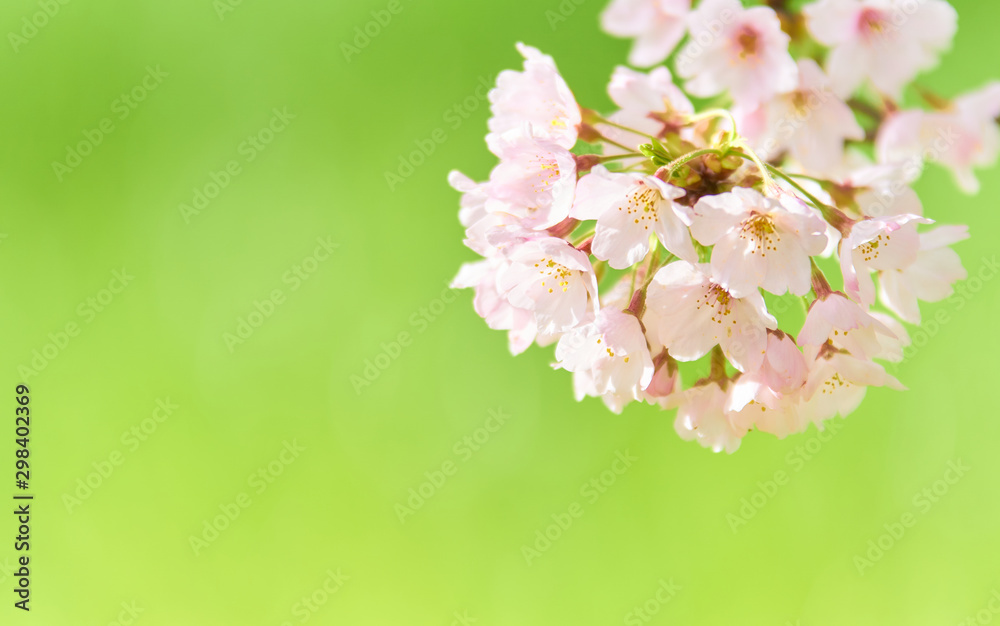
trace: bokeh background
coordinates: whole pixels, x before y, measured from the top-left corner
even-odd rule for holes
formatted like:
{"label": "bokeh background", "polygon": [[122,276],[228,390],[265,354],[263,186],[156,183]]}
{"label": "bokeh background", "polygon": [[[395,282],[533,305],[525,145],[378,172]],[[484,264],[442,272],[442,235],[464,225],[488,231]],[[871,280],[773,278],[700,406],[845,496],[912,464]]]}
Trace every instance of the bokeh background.
{"label": "bokeh background", "polygon": [[[462,247],[456,195],[444,182],[453,167],[483,179],[493,164],[483,140],[488,112],[481,85],[520,61],[513,44],[523,40],[553,55],[583,105],[607,110],[606,81],[630,45],[598,32],[602,0],[534,1],[398,0],[397,12],[367,43],[356,36],[389,1],[151,0],[6,0],[0,7],[0,32],[10,34],[0,60],[0,268],[4,426],[0,444],[4,499],[13,494],[14,386],[29,383],[32,409],[32,613],[13,609],[14,518],[0,520],[0,622],[7,624],[404,624],[412,626],[598,624],[953,624],[984,615],[1000,585],[999,425],[995,392],[999,282],[986,277],[997,252],[1000,188],[995,171],[985,172],[980,196],[962,197],[946,173],[932,167],[918,185],[929,216],[971,226],[973,238],[958,248],[974,279],[963,296],[927,307],[913,356],[892,370],[911,391],[872,390],[862,407],[822,441],[815,432],[783,440],[752,434],[735,456],[715,455],[673,434],[673,414],[638,405],[615,417],[597,401],[573,402],[569,373],[550,370],[551,348],[510,357],[504,334],[488,330],[471,309],[471,292],[445,292],[446,283],[473,254]],[[1000,6],[977,0],[956,0],[961,30],[942,67],[921,79],[945,96],[978,86],[998,74]],[[908,512],[916,522],[861,574],[855,559]],[[430,140],[435,150],[409,171],[399,162]],[[958,482],[942,488],[949,461],[971,467]],[[28,38],[25,22],[48,6],[52,15]]]}

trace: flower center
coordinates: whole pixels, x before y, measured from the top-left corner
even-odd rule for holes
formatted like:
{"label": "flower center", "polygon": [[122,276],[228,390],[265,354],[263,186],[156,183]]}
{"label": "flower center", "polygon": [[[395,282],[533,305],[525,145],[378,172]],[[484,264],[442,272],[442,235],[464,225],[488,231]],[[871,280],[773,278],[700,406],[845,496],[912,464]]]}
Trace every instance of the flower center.
{"label": "flower center", "polygon": [[838,372],[825,381],[820,391],[824,394],[834,394],[838,389],[845,388],[849,388],[852,386],[850,382],[843,379]]}
{"label": "flower center", "polygon": [[625,210],[628,216],[632,216],[635,224],[643,224],[644,230],[648,230],[650,225],[655,223],[658,218],[659,193],[641,182],[626,195],[626,203],[619,207],[619,211]]}
{"label": "flower center", "polygon": [[877,238],[861,245],[856,248],[861,253],[862,257],[865,262],[870,262],[878,258],[883,244],[888,245],[891,239],[891,236],[887,234],[879,234]]}
{"label": "flower center", "polygon": [[742,240],[750,242],[752,246],[750,250],[751,254],[761,253],[761,258],[766,257],[766,251],[775,251],[777,243],[781,241],[780,234],[776,232],[773,222],[767,214],[754,214],[742,222],[739,236]]}
{"label": "flower center", "polygon": [[[713,311],[711,320],[721,325],[724,318],[732,317],[734,300],[728,292],[719,285],[713,283],[702,296],[696,300],[696,308],[700,310],[702,306],[712,307]],[[732,318],[731,323],[736,325],[736,320]]]}
{"label": "flower center", "polygon": [[889,29],[888,18],[882,11],[871,8],[865,8],[858,17],[858,29],[863,36],[867,39],[872,39],[886,35]]}
{"label": "flower center", "polygon": [[558,179],[560,175],[560,169],[558,163],[553,159],[547,159],[540,156],[535,158],[538,168],[537,177],[538,181],[533,185],[535,193],[540,193],[549,190],[553,183],[553,181]]}
{"label": "flower center", "polygon": [[[568,290],[569,280],[573,276],[573,271],[551,259],[543,258],[533,266],[538,268],[541,275],[541,286],[548,289],[548,293],[553,293],[555,288],[561,288],[564,293]],[[548,286],[545,284],[548,280]]]}
{"label": "flower center", "polygon": [[759,35],[756,30],[748,26],[743,26],[735,36],[734,41],[736,52],[739,58],[744,61],[758,55],[760,46],[760,40]]}

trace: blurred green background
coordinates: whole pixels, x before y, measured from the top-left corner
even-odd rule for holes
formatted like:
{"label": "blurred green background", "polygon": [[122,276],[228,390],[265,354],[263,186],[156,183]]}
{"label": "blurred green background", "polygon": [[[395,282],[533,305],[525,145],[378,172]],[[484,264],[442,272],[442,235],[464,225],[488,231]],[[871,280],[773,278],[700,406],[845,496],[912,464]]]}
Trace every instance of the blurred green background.
{"label": "blurred green background", "polygon": [[[903,394],[879,389],[830,438],[749,436],[734,456],[716,455],[674,435],[673,414],[638,405],[615,417],[598,401],[573,402],[569,373],[550,370],[551,348],[510,357],[504,333],[490,331],[471,309],[471,292],[448,293],[444,285],[473,254],[462,247],[456,196],[444,180],[452,167],[484,179],[494,162],[483,142],[488,111],[479,86],[520,61],[513,44],[522,40],[551,53],[583,105],[607,110],[605,83],[630,44],[599,33],[600,0],[570,2],[425,0],[374,1],[175,0],[6,0],[0,9],[0,31],[13,33],[0,61],[0,199],[4,404],[10,412],[0,441],[5,499],[13,495],[14,386],[29,383],[32,409],[32,614],[13,609],[15,518],[0,521],[0,622],[7,624],[327,624],[448,626],[452,624],[958,624],[987,608],[1000,583],[996,376],[998,281],[972,279],[964,296],[924,308],[925,327],[911,358],[892,370],[911,390]],[[961,197],[945,172],[932,168],[918,186],[930,217],[970,225],[973,237],[958,248],[972,275],[996,255],[1000,185],[994,172],[984,172],[981,196]],[[943,67],[922,80],[947,96],[978,86],[997,74],[999,6],[975,0],[961,0],[959,36]],[[435,150],[391,189],[385,174],[436,135]],[[957,460],[972,468],[952,486],[940,481]],[[24,23],[49,5],[53,13],[31,37]],[[857,562],[879,539],[887,549],[860,572]],[[390,19],[367,43],[356,34],[375,18]],[[916,521],[896,540],[886,534],[905,513]]]}

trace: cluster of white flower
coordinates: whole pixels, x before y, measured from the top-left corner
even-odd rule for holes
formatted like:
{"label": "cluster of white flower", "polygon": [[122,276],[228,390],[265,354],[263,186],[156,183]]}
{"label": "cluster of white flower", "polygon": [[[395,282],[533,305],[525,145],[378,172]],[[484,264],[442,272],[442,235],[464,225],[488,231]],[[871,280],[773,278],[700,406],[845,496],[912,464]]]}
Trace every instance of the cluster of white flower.
{"label": "cluster of white flower", "polygon": [[[449,183],[463,194],[460,215],[468,246],[484,258],[462,266],[453,286],[475,288],[475,308],[491,328],[508,331],[511,353],[555,343],[556,367],[572,371],[576,397],[599,396],[615,413],[634,400],[677,409],[677,433],[718,451],[734,452],[752,428],[783,437],[857,408],[869,386],[903,387],[875,360],[899,361],[909,338],[901,321],[920,323],[919,301],[942,301],[967,274],[951,245],[967,237],[966,226],[928,227],[919,198],[910,187],[928,160],[952,168],[963,191],[978,187],[973,168],[992,164],[1000,147],[1000,81],[950,101],[910,83],[948,47],[956,29],[956,12],[943,0],[818,0],[795,12],[781,0],[745,9],[738,0],[703,0],[693,9],[690,0],[614,0],[602,16],[605,30],[635,40],[629,61],[638,66],[658,65],[672,54],[682,88],[663,64],[646,73],[618,66],[607,89],[618,110],[605,116],[579,106],[551,57],[523,44],[524,68],[501,73],[493,90],[487,144],[500,162],[482,184],[454,171]],[[797,333],[781,328],[772,311],[789,311],[786,300],[800,301],[806,312]],[[902,110],[898,104],[905,88],[920,96],[929,109]],[[685,94],[716,100],[699,113]]]}

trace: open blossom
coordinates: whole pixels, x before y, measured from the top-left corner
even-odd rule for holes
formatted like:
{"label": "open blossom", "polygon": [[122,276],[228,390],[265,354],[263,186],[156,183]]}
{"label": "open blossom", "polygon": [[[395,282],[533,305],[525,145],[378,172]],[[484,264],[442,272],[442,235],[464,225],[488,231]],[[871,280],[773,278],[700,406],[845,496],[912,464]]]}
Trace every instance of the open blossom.
{"label": "open blossom", "polygon": [[[569,331],[561,337],[556,348],[557,366],[583,376],[575,382],[577,401],[586,396],[601,397],[607,395],[630,400],[642,400],[642,392],[651,382],[654,371],[653,362],[649,353],[643,331],[636,317],[613,307],[605,307],[598,312],[594,321]],[[613,407],[619,404],[614,399],[609,405]]]}
{"label": "open blossom", "polygon": [[696,441],[701,445],[714,451],[732,453],[739,449],[743,436],[749,431],[746,427],[734,424],[726,410],[727,394],[715,381],[693,387],[680,395],[674,426],[676,431],[682,439]]}
{"label": "open blossom", "polygon": [[769,331],[764,360],[759,370],[741,375],[730,387],[726,407],[732,422],[747,429],[755,428],[782,438],[790,434],[800,431],[802,426],[798,411],[798,392],[806,382],[808,370],[804,356],[791,337],[780,331]]}
{"label": "open blossom", "polygon": [[489,93],[493,116],[489,122],[490,133],[501,134],[530,124],[537,135],[567,150],[575,145],[581,120],[581,112],[572,93],[559,72],[552,58],[532,47],[519,43],[516,47],[525,59],[523,72],[507,70],[498,75],[496,88]]}
{"label": "open blossom", "polygon": [[994,81],[983,88],[955,99],[949,110],[936,111],[908,110],[891,114],[882,126],[877,141],[879,160],[886,163],[927,159],[939,163],[951,170],[960,188],[967,193],[978,193],[979,182],[973,170],[994,165],[1000,152],[1000,132],[996,120],[1000,114],[1000,82]]}
{"label": "open blossom", "polygon": [[855,223],[847,237],[841,241],[840,259],[846,293],[863,304],[870,305],[875,301],[875,286],[869,270],[889,271],[906,268],[916,260],[919,247],[919,238],[916,228],[917,223],[931,223],[931,220],[915,215],[906,214],[882,218],[870,218]]}
{"label": "open blossom", "polygon": [[762,158],[767,159],[778,155],[785,150],[808,171],[825,174],[835,171],[844,159],[844,144],[846,140],[862,140],[865,134],[848,105],[832,92],[829,79],[813,59],[803,59],[798,62],[798,86],[790,92],[778,95],[752,111],[743,112],[737,123],[741,132],[748,136]]}
{"label": "open blossom", "polygon": [[803,10],[810,33],[821,43],[832,48],[826,67],[837,93],[844,97],[848,96],[867,79],[881,92],[898,101],[904,86],[920,72],[936,66],[939,54],[949,47],[957,27],[957,12],[944,0],[820,0],[805,6]]}
{"label": "open blossom", "polygon": [[582,220],[597,220],[592,250],[597,259],[607,260],[612,268],[625,269],[642,260],[649,251],[651,235],[655,235],[667,250],[684,259],[694,262],[697,258],[687,227],[683,221],[674,200],[684,195],[684,191],[672,186],[653,176],[611,172],[600,166],[580,180],[576,202],[570,216]]}
{"label": "open blossom", "polygon": [[790,291],[797,296],[807,293],[810,287],[810,257],[821,253],[827,245],[826,224],[817,213],[795,198],[784,196],[780,199],[767,197],[750,188],[736,188],[732,192],[703,197],[691,210],[691,233],[703,245],[714,245],[711,262],[713,278],[733,296],[742,297],[757,292],[758,287],[779,295]]}
{"label": "open blossom", "polygon": [[880,299],[889,309],[907,322],[919,325],[921,318],[918,301],[935,302],[945,299],[953,293],[953,284],[968,277],[958,255],[948,246],[968,238],[968,228],[964,226],[943,226],[919,235],[919,249],[915,261],[904,268],[884,271],[879,274]]}
{"label": "open blossom", "polygon": [[[668,124],[678,124],[695,111],[694,107],[680,88],[675,85],[670,70],[662,65],[645,74],[619,65],[614,71],[608,87],[608,93],[611,99],[620,109],[609,116],[608,120],[620,126],[598,123],[599,131],[609,139],[634,151],[640,145],[648,142],[651,136],[659,136],[665,131]],[[619,147],[609,144],[604,152],[610,155],[624,153]],[[631,132],[620,127],[634,129],[639,133]]]}
{"label": "open blossom", "polygon": [[691,39],[679,54],[677,64],[678,74],[687,79],[686,88],[690,94],[701,97],[710,97],[728,90],[733,99],[741,106],[752,107],[779,94],[793,90],[797,83],[797,66],[788,51],[790,37],[782,31],[780,21],[772,8],[760,6],[744,9],[739,0],[703,0],[688,20]]}
{"label": "open blossom", "polygon": [[498,252],[495,243],[490,241],[490,236],[498,229],[521,226],[517,216],[505,213],[492,213],[486,208],[490,200],[488,183],[477,183],[459,171],[451,171],[448,178],[449,184],[462,194],[460,204],[459,221],[466,229],[465,245],[486,258]]}
{"label": "open blossom", "polygon": [[870,359],[883,354],[884,345],[877,335],[884,335],[890,338],[895,337],[891,331],[859,305],[838,293],[832,293],[819,298],[812,304],[798,337],[798,345],[818,348],[829,342],[836,348],[846,350],[859,359]]}
{"label": "open blossom", "polygon": [[533,311],[540,333],[550,333],[566,331],[590,320],[599,308],[596,277],[588,256],[563,240],[552,236],[526,241],[512,249],[507,255],[508,265],[498,274],[497,285],[500,292],[513,306]]}
{"label": "open blossom", "polygon": [[864,398],[868,387],[880,387],[885,386],[898,390],[905,389],[900,382],[886,372],[880,364],[844,353],[812,350],[809,355],[812,362],[809,378],[804,387],[799,412],[802,419],[822,427],[822,422],[837,415],[845,418],[858,407]]}
{"label": "open blossom", "polygon": [[690,10],[692,0],[613,0],[601,15],[601,23],[604,30],[610,34],[620,37],[636,39],[628,58],[631,64],[641,67],[656,65],[666,59],[683,37],[685,32],[685,19]]}
{"label": "open blossom", "polygon": [[568,217],[574,198],[576,183],[576,161],[571,153],[557,145],[534,136],[521,127],[490,138],[490,148],[501,160],[491,174],[485,209],[491,213],[501,213],[516,216],[524,228],[545,229],[556,225]]}
{"label": "open blossom", "polygon": [[767,342],[766,329],[775,329],[778,323],[767,311],[761,294],[755,291],[741,298],[735,297],[713,279],[708,264],[695,265],[684,261],[676,261],[658,270],[649,287],[646,303],[648,308],[655,309],[656,328],[649,331],[658,333],[659,340],[678,361],[694,361],[708,353],[715,345],[719,345],[728,360],[738,369],[744,372],[756,370],[761,366]]}

